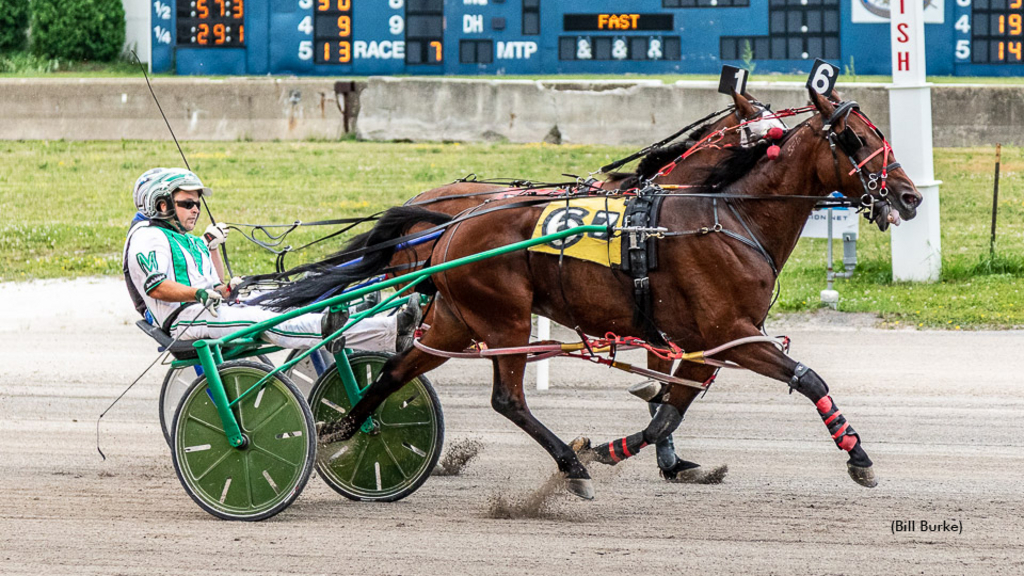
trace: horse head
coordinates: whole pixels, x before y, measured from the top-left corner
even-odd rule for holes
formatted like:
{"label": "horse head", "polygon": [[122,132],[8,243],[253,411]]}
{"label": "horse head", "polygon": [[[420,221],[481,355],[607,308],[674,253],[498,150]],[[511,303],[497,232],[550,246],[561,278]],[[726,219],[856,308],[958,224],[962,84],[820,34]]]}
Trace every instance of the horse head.
{"label": "horse head", "polygon": [[[745,147],[753,145],[766,137],[772,128],[778,128],[785,132],[788,128],[782,120],[764,104],[757,100],[748,93],[744,91],[742,94],[732,93],[735,107],[734,116],[737,122],[733,125],[740,126],[739,134],[741,146]],[[722,127],[730,126],[724,123]]]}
{"label": "horse head", "polygon": [[[821,136],[827,140],[831,153],[830,157],[819,162],[819,177],[822,182],[831,182],[839,192],[848,197],[858,197],[868,210],[865,218],[875,223],[884,232],[890,224],[897,225],[902,221],[914,218],[923,197],[906,173],[895,159],[893,149],[880,131],[860,109],[855,101],[841,101],[834,103],[828,98],[812,91],[811,98],[822,119]],[[833,91],[833,97],[840,100],[837,93]]]}

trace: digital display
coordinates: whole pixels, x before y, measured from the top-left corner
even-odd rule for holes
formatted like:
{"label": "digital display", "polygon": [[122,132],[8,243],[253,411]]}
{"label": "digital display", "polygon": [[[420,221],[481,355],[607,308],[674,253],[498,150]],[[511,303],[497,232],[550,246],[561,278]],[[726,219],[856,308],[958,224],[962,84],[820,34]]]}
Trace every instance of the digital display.
{"label": "digital display", "polygon": [[314,61],[318,64],[350,64],[353,54],[352,46],[353,26],[353,0],[315,0],[314,11]]}
{"label": "digital display", "polygon": [[[216,75],[429,75],[718,74],[724,64],[761,74],[806,72],[818,57],[842,68],[845,74],[890,75],[892,68],[889,10],[893,0],[461,0],[149,0],[153,72]],[[1024,0],[914,0],[923,3],[928,74],[940,76],[1021,76],[1024,65]]]}
{"label": "digital display", "polygon": [[245,47],[245,7],[244,0],[177,0],[177,45],[188,47]]}
{"label": "digital display", "polygon": [[620,14],[565,14],[563,20],[564,31],[673,31],[673,14],[654,14],[622,13]]}
{"label": "digital display", "polygon": [[972,37],[973,43],[972,62],[986,64],[1017,64],[1024,63],[1024,6],[1024,0],[974,0],[972,8]]}
{"label": "digital display", "polygon": [[406,7],[405,34],[405,64],[419,65],[423,64],[432,65],[441,65],[444,61],[443,45],[444,41],[444,0],[408,0]]}
{"label": "digital display", "polygon": [[630,60],[638,61],[647,60],[679,60],[681,56],[680,36],[576,36],[574,37],[560,37],[559,42],[559,59],[565,61],[586,61],[590,60],[599,61]]}

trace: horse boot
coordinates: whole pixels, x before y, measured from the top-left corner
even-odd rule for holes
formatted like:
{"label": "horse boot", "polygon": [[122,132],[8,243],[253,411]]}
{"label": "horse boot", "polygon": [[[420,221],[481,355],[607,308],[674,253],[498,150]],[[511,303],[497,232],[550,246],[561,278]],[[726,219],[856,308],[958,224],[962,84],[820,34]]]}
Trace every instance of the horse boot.
{"label": "horse boot", "polygon": [[873,463],[862,447],[860,437],[839,410],[830,395],[828,385],[811,369],[798,363],[794,369],[794,374],[789,382],[790,392],[796,390],[814,402],[816,408],[837,447],[849,454],[848,471],[851,478],[860,485],[871,488],[877,486],[877,480],[873,468]]}
{"label": "horse boot", "polygon": [[[662,478],[670,482],[680,482],[693,481],[700,473],[700,465],[694,462],[687,461],[679,458],[675,451],[672,435],[669,434],[656,442],[657,462]],[[653,418],[656,414],[658,405],[650,402],[648,406]]]}

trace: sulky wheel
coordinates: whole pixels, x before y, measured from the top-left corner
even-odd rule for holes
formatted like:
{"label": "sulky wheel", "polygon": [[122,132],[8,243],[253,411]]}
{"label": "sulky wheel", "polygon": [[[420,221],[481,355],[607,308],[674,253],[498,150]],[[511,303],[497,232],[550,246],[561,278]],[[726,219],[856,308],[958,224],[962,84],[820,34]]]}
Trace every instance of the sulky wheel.
{"label": "sulky wheel", "polygon": [[[360,431],[352,439],[318,446],[316,468],[321,477],[336,491],[350,499],[368,501],[397,501],[411,494],[420,487],[434,469],[442,450],[444,427],[441,405],[433,388],[426,376],[420,376],[389,396]],[[348,412],[352,406],[337,370],[330,370],[319,378],[310,397],[310,404],[316,423],[334,420]],[[358,385],[363,389],[374,381],[391,354],[377,352],[357,352],[348,355]]]}
{"label": "sulky wheel", "polygon": [[[247,442],[243,448],[232,448],[229,443],[216,408],[208,392],[206,378],[199,377],[183,398],[174,421],[173,463],[179,479],[186,491],[201,508],[222,519],[256,521],[271,517],[286,508],[302,491],[313,469],[316,447],[316,435],[311,413],[300,393],[288,379],[278,374],[232,408]],[[230,402],[252,386],[271,370],[266,366],[255,362],[233,361],[222,364],[219,371]]]}
{"label": "sulky wheel", "polygon": [[[305,397],[308,397],[316,381],[322,373],[333,366],[335,361],[332,354],[327,353],[323,350],[317,350],[289,369],[285,371],[285,375],[295,384]],[[287,363],[305,350],[292,350],[286,358]]]}
{"label": "sulky wheel", "polygon": [[[158,403],[161,429],[168,446],[172,447],[171,425],[181,399],[191,386],[195,379],[198,372],[197,367],[189,366],[180,368],[169,368],[162,385]],[[272,367],[272,362],[263,354],[256,356],[262,363]]]}

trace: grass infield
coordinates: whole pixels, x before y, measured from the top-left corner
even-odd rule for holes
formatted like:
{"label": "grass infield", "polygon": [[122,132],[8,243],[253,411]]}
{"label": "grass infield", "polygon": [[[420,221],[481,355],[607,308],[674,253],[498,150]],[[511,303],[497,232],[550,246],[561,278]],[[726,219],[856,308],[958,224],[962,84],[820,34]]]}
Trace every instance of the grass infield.
{"label": "grass infield", "polygon": [[[563,145],[365,143],[366,142],[185,142],[184,147],[193,169],[216,191],[210,205],[219,222],[282,223],[366,215],[402,202],[419,192],[474,172],[483,177],[530,177],[539,180],[562,180],[562,173],[584,174],[633,150],[629,148]],[[1024,165],[1024,148],[1004,148],[999,199],[999,224],[995,258],[989,258],[994,149],[936,149],[935,168],[941,187],[943,267],[942,281],[928,285],[891,282],[890,236],[861,221],[858,269],[853,279],[836,281],[842,311],[877,312],[888,325],[956,329],[1024,328],[1024,190],[1019,175]],[[130,191],[136,177],[150,167],[182,165],[173,144],[161,142],[0,142],[0,281],[120,273],[120,252],[133,209]],[[825,240],[803,239],[781,275],[782,294],[775,311],[799,311],[819,308],[819,293],[825,286]],[[272,271],[272,257],[232,234],[228,253],[235,275]],[[288,260],[290,266],[335,251],[342,243],[333,239]],[[322,228],[298,230],[286,242],[296,247],[328,231]],[[836,243],[837,269],[841,269],[841,243]],[[204,215],[199,228],[209,223]]]}

